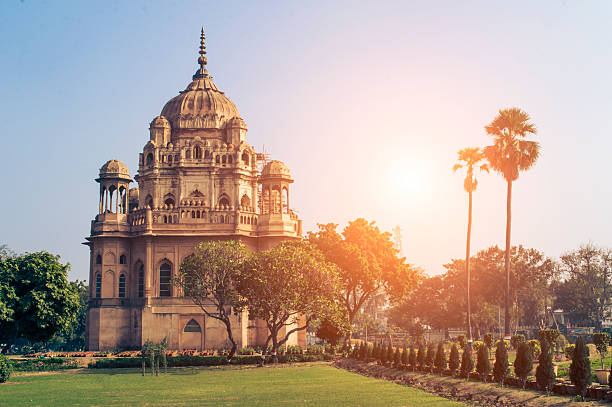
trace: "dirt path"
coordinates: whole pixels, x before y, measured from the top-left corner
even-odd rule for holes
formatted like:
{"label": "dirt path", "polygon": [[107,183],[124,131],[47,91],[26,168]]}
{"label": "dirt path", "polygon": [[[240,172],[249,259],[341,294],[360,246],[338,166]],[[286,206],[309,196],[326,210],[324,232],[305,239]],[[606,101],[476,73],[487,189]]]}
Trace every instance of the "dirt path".
{"label": "dirt path", "polygon": [[414,387],[427,392],[450,399],[478,406],[529,407],[600,406],[610,406],[606,402],[591,401],[577,404],[573,397],[552,395],[548,396],[540,392],[506,387],[502,388],[497,384],[479,382],[416,372],[407,372],[381,366],[374,363],[369,363],[348,359],[342,359],[334,363],[334,366],[367,376],[379,378]]}

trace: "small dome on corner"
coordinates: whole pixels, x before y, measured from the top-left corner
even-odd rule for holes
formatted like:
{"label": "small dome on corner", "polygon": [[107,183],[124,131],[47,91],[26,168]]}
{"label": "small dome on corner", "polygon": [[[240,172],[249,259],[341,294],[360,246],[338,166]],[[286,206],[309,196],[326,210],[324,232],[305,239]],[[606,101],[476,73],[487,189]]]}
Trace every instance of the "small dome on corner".
{"label": "small dome on corner", "polygon": [[125,164],[118,160],[113,159],[107,162],[100,168],[99,173],[99,178],[118,178],[122,179],[131,180],[128,167]]}
{"label": "small dome on corner", "polygon": [[290,178],[290,171],[288,167],[282,162],[277,160],[271,160],[263,167],[262,172],[262,177],[271,177],[278,176],[286,178]]}
{"label": "small dome on corner", "polygon": [[168,120],[163,116],[158,116],[154,118],[150,124],[150,128],[157,127],[170,128],[170,124]]}

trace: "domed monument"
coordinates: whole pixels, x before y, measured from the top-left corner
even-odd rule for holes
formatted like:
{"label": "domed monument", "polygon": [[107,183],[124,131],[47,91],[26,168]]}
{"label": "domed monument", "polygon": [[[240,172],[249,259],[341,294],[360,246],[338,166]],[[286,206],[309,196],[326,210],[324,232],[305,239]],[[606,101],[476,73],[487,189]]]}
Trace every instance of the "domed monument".
{"label": "domed monument", "polygon": [[[206,68],[207,63],[204,33],[202,29],[197,70],[187,88],[165,104],[161,112],[149,125],[150,138],[139,157],[138,173],[133,177],[139,187],[129,188],[133,181],[126,165],[117,160],[110,160],[101,167],[96,181],[100,184],[99,210],[91,225],[91,234],[86,240],[90,250],[90,300],[87,318],[87,342],[90,350],[138,348],[147,340],[159,341],[167,337],[170,349],[197,349],[226,347],[225,326],[208,317],[171,282],[183,261],[198,243],[209,240],[240,240],[252,251],[266,250],[284,240],[299,238],[302,234],[301,221],[289,207],[291,177],[288,167],[280,161],[267,161],[265,154],[259,154],[246,141],[247,127],[234,104],[214,83]],[[268,330],[261,321],[249,319],[246,311],[233,317],[232,325],[239,347],[263,345]],[[305,331],[292,335],[289,344],[305,345]]]}

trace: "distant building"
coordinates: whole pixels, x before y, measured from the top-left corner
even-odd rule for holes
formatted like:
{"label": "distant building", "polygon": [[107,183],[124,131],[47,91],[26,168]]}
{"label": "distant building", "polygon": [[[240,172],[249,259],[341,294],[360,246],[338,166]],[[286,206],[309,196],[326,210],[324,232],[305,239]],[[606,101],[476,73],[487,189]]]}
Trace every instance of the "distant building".
{"label": "distant building", "polygon": [[[171,283],[182,261],[193,252],[194,246],[203,241],[237,239],[253,251],[268,249],[284,240],[299,238],[302,233],[301,219],[290,209],[290,186],[293,182],[288,168],[281,161],[267,161],[266,156],[258,153],[246,141],[247,127],[234,104],[214,83],[206,68],[204,34],[202,30],[198,62],[200,66],[186,89],[166,103],[161,112],[150,124],[150,138],[140,154],[138,171],[135,178],[138,188],[129,188],[133,181],[125,164],[112,159],[100,168],[98,182],[100,186],[98,214],[91,223],[91,234],[85,243],[90,249],[90,300],[87,318],[87,343],[90,350],[139,347],[148,339],[158,341],[167,337],[171,349],[201,349],[227,346],[225,327],[217,321],[209,318]],[[233,318],[233,330],[239,347],[262,345],[269,332],[261,321],[250,320],[244,311]],[[305,344],[305,330],[291,337],[289,344]]]}

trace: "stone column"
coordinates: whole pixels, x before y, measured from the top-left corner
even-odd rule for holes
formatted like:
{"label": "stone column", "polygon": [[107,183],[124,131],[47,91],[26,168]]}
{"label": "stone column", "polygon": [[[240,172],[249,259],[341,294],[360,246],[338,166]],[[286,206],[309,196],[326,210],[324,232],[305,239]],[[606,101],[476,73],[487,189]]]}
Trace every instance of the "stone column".
{"label": "stone column", "polygon": [[147,237],[145,240],[145,248],[146,252],[145,267],[145,288],[144,292],[146,300],[146,305],[149,306],[151,305],[151,297],[153,293],[152,281],[153,273],[153,266],[152,243],[151,238]]}

